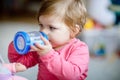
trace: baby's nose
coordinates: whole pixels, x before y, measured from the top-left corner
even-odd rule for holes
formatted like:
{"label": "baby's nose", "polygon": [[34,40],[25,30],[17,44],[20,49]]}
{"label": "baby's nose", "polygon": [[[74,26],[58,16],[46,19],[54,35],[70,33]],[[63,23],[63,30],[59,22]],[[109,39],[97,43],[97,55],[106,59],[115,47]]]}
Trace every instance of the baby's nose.
{"label": "baby's nose", "polygon": [[42,32],[44,32],[47,36],[49,33],[50,32],[46,29],[42,30]]}

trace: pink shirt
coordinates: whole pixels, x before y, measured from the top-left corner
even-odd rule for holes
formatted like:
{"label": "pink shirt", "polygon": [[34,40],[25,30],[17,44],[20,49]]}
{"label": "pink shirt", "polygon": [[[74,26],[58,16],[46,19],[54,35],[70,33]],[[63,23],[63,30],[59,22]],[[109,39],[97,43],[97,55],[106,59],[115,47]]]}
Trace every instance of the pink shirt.
{"label": "pink shirt", "polygon": [[13,62],[20,62],[28,67],[28,68],[33,66],[37,64],[38,64],[39,68],[38,76],[38,80],[85,80],[85,79],[87,76],[88,69],[89,57],[89,51],[87,45],[83,42],[78,39],[75,38],[70,41],[70,42],[60,49],[56,51],[55,50],[51,50],[47,55],[41,56],[43,57],[38,56],[36,52],[29,52],[28,54],[24,55],[19,55],[15,50],[13,46],[13,43],[10,44],[8,50],[8,56],[10,61]]}

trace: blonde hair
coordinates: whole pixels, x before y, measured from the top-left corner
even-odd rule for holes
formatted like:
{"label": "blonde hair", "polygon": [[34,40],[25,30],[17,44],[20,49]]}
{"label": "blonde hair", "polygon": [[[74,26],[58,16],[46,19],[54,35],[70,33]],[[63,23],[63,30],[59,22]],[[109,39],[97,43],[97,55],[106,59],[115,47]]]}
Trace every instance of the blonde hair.
{"label": "blonde hair", "polygon": [[41,7],[38,14],[38,20],[41,15],[53,16],[53,15],[57,17],[60,17],[67,26],[69,26],[69,28],[73,31],[77,30],[75,29],[75,25],[79,25],[80,29],[80,31],[79,31],[80,33],[86,21],[86,9],[82,1],[80,0],[43,0]]}

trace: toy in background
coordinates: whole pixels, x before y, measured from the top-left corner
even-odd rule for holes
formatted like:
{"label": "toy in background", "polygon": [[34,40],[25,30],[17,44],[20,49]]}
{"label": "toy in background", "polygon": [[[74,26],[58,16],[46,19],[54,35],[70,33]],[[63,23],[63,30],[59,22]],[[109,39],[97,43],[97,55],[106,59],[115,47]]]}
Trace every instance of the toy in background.
{"label": "toy in background", "polygon": [[36,31],[28,32],[20,31],[16,33],[14,39],[13,44],[14,42],[14,46],[16,50],[19,54],[26,54],[29,50],[30,52],[30,45],[34,45],[36,43],[41,43],[39,44],[44,45],[44,42],[41,40],[40,36],[42,36],[47,39],[48,39],[48,38],[46,34],[42,32]]}
{"label": "toy in background", "polygon": [[112,11],[108,9],[109,5],[111,5],[110,0],[88,0],[87,5],[87,7],[88,15],[94,20],[98,23],[106,27],[108,27],[114,24],[115,20],[115,16],[113,12]]}
{"label": "toy in background", "polygon": [[109,9],[114,12],[114,13],[116,17],[116,19],[114,25],[119,25],[120,23],[120,0],[110,0],[112,4],[109,6]]}
{"label": "toy in background", "polygon": [[89,30],[94,29],[95,24],[94,23],[93,19],[91,18],[87,18],[86,23],[84,26],[85,31],[86,30]]}
{"label": "toy in background", "polygon": [[82,36],[82,40],[86,42],[88,45],[90,51],[90,55],[92,56],[96,56],[97,57],[98,56],[103,57],[103,56],[107,58],[111,58],[109,57],[113,54],[116,54],[116,51],[119,51],[115,49],[119,48],[120,49],[120,47],[118,47],[118,45],[120,40],[119,37],[120,39],[119,35],[118,30],[117,28],[110,28],[108,29],[104,29],[102,30],[98,29],[84,30],[82,34],[84,34]]}
{"label": "toy in background", "polygon": [[[88,33],[84,32],[84,39],[87,43],[90,49],[90,54],[92,57],[95,56],[104,56],[106,52],[105,48],[105,44],[102,38],[103,37],[98,37],[96,36],[100,36],[99,31],[98,33],[97,31],[95,36],[93,32],[92,34],[92,30],[97,30],[95,29],[99,30],[103,29],[103,26],[99,24],[98,26],[98,23],[93,20],[93,19],[89,17],[88,19],[87,17],[86,23],[84,27],[85,30],[91,33],[86,34]],[[88,38],[86,37],[90,37],[89,36],[94,38],[94,40],[90,39],[92,38]]]}
{"label": "toy in background", "polygon": [[103,37],[98,37],[98,38],[93,45],[93,51],[96,56],[105,56],[106,52],[106,45],[104,40]]}
{"label": "toy in background", "polygon": [[83,33],[83,38],[82,36],[84,42],[85,41],[88,45],[90,52],[91,57],[106,57],[106,52],[107,54],[106,49],[107,51],[106,46],[107,48],[106,39],[104,38],[104,34],[103,36],[104,33],[102,34],[101,30],[95,29],[97,30],[93,29],[91,30],[87,30],[86,32],[86,29]]}
{"label": "toy in background", "polygon": [[16,64],[19,66],[20,65],[16,63],[8,63],[9,64],[5,63],[4,62],[1,56],[0,57],[0,80],[26,80],[28,79],[18,76],[14,75],[14,74],[16,71]]}
{"label": "toy in background", "polygon": [[88,17],[86,21],[86,23],[84,27],[85,31],[86,30],[99,29],[100,30],[105,28],[103,25],[93,19],[89,17]]}

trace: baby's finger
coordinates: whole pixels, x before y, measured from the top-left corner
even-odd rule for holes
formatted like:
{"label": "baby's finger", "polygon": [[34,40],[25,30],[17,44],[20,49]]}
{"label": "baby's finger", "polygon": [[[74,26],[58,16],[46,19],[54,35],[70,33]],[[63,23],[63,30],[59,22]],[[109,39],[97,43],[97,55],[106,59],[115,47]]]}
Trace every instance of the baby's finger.
{"label": "baby's finger", "polygon": [[38,43],[35,43],[35,47],[38,49],[42,49],[41,50],[45,48],[45,46]]}
{"label": "baby's finger", "polygon": [[43,41],[44,41],[45,45],[46,45],[50,44],[48,40],[42,36],[40,36]]}
{"label": "baby's finger", "polygon": [[32,45],[29,47],[31,47],[30,51],[37,51],[38,49],[38,48]]}

